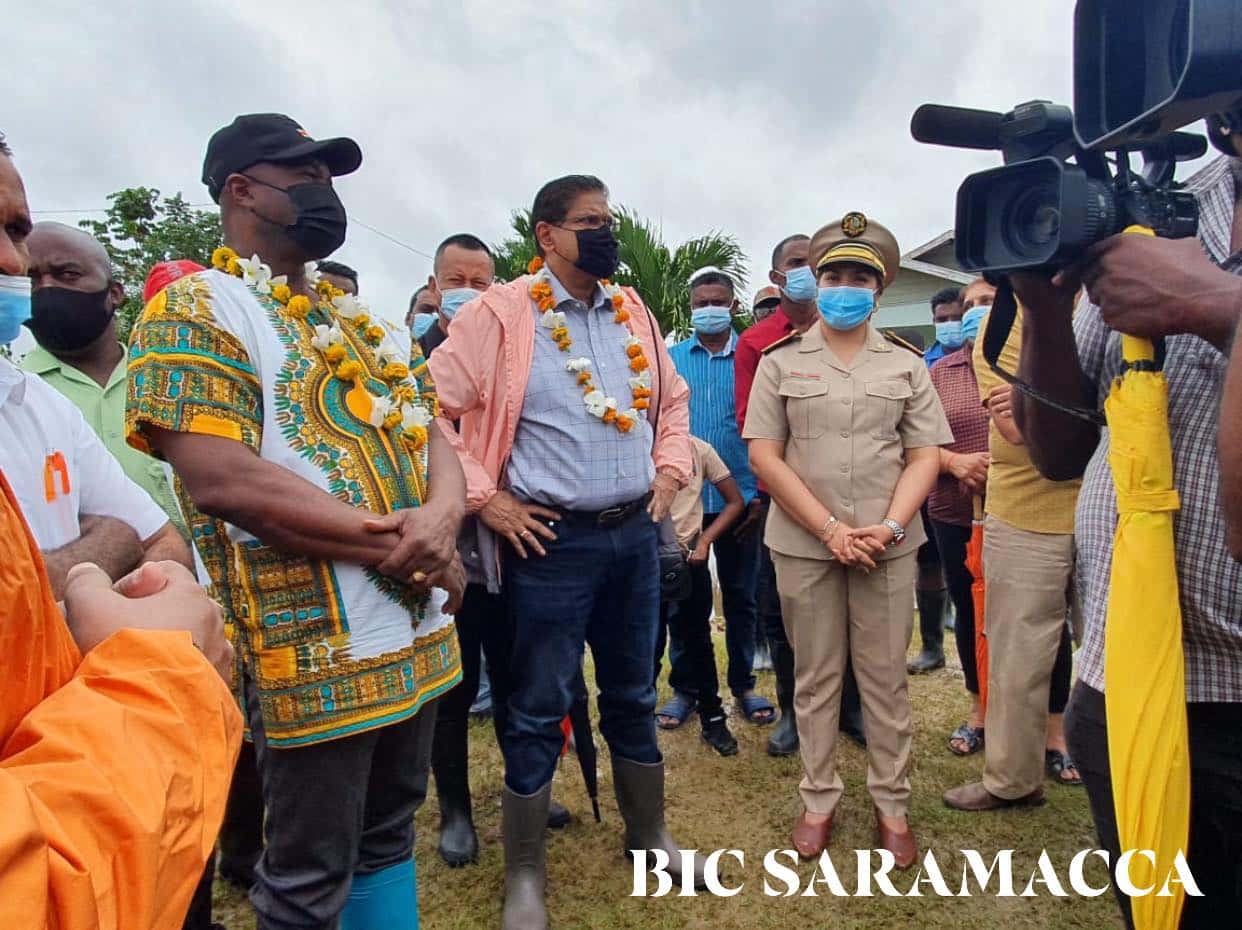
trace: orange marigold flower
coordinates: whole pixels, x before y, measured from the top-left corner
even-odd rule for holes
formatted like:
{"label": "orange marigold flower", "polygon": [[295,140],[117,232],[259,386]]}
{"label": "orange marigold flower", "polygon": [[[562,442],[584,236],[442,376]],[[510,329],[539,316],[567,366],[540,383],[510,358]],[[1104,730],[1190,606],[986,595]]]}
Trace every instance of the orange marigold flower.
{"label": "orange marigold flower", "polygon": [[534,256],[529,262],[527,268],[527,272],[530,274],[536,274],[543,268],[544,262],[542,258],[538,256]]}
{"label": "orange marigold flower", "polygon": [[225,270],[231,260],[235,260],[237,256],[236,252],[227,246],[221,246],[212,251],[211,262],[212,267],[218,270]]}
{"label": "orange marigold flower", "polygon": [[274,300],[281,304],[287,304],[293,295],[291,289],[286,283],[272,287],[271,291],[271,295]]}
{"label": "orange marigold flower", "polygon": [[403,436],[415,451],[421,450],[426,444],[428,439],[428,434],[426,428],[421,426],[414,426],[404,431]]}
{"label": "orange marigold flower", "polygon": [[286,309],[290,315],[299,318],[304,318],[308,315],[312,308],[311,300],[303,295],[295,295],[291,297],[286,305]]}
{"label": "orange marigold flower", "polygon": [[650,403],[647,398],[639,397],[635,397],[633,404],[634,408],[638,410],[645,410],[649,408]]}
{"label": "orange marigold flower", "polygon": [[594,383],[589,381],[584,383],[582,387],[584,395],[592,392],[595,388]]}
{"label": "orange marigold flower", "polygon": [[636,344],[627,345],[626,352],[627,356],[632,359],[640,356],[644,353],[641,345]]}
{"label": "orange marigold flower", "polygon": [[337,344],[333,344],[328,346],[324,353],[325,357],[329,363],[334,364],[344,360],[347,354],[345,348],[341,345]]}
{"label": "orange marigold flower", "polygon": [[623,433],[627,433],[634,427],[634,420],[624,415],[618,415],[615,419],[615,425],[618,430]]}
{"label": "orange marigold flower", "polygon": [[229,274],[235,276],[241,276],[241,271],[240,260],[236,255],[228,259],[224,270]]}
{"label": "orange marigold flower", "polygon": [[360,313],[351,321],[357,330],[364,330],[370,323],[370,316],[364,313]]}
{"label": "orange marigold flower", "polygon": [[621,324],[628,322],[631,318],[628,310],[620,309],[614,315],[614,322]]}
{"label": "orange marigold flower", "polygon": [[620,310],[624,303],[624,296],[621,294],[614,294],[611,298],[612,305],[615,309]]}
{"label": "orange marigold flower", "polygon": [[385,329],[378,325],[372,325],[367,328],[364,334],[366,339],[371,342],[377,344],[382,341],[385,335]]}
{"label": "orange marigold flower", "polygon": [[336,370],[336,376],[340,379],[346,381],[351,381],[358,377],[362,372],[362,366],[357,361],[349,360],[341,363]]}
{"label": "orange marigold flower", "polygon": [[589,372],[584,371],[577,374],[577,382],[581,385],[591,383],[591,376]]}
{"label": "orange marigold flower", "polygon": [[409,374],[409,370],[406,365],[394,362],[384,366],[381,373],[382,377],[386,380],[393,381],[397,381],[404,380]]}
{"label": "orange marigold flower", "polygon": [[569,330],[565,327],[557,327],[552,329],[551,333],[551,337],[558,342],[563,341],[569,338]]}
{"label": "orange marigold flower", "polygon": [[649,389],[641,387],[633,388],[632,395],[635,399],[642,398],[651,398],[651,392]]}
{"label": "orange marigold flower", "polygon": [[383,424],[385,429],[394,429],[401,424],[403,418],[400,411],[394,411],[386,417]]}
{"label": "orange marigold flower", "polygon": [[607,423],[611,423],[618,419],[618,415],[615,409],[610,407],[606,409],[602,418],[603,422]]}
{"label": "orange marigold flower", "polygon": [[337,290],[331,282],[325,278],[322,278],[315,283],[315,289],[320,296],[330,299],[333,295],[332,291]]}
{"label": "orange marigold flower", "polygon": [[639,356],[632,358],[630,362],[630,369],[636,373],[643,371],[649,367],[647,361],[643,356],[639,355]]}
{"label": "orange marigold flower", "polygon": [[533,283],[530,288],[530,294],[536,298],[544,298],[552,296],[552,288],[548,282],[540,280]]}

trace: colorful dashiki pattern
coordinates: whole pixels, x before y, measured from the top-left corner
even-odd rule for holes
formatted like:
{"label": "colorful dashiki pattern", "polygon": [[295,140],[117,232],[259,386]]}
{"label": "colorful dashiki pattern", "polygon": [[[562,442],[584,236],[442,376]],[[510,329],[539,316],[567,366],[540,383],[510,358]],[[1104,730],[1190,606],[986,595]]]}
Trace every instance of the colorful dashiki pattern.
{"label": "colorful dashiki pattern", "polygon": [[[427,495],[427,454],[369,420],[369,396],[386,396],[385,363],[398,349],[388,335],[377,349],[346,320],[339,320],[347,357],[361,365],[361,374],[350,382],[336,378],[322,352],[311,345],[316,326],[335,322],[332,304],[321,302],[304,320],[288,314],[276,301],[224,272],[209,270],[179,280],[150,302],[134,328],[130,345],[127,437],[131,445],[148,452],[147,426],[231,438],[352,506],[381,514],[420,505]],[[181,503],[190,521],[198,560],[235,624],[235,643],[257,685],[267,741],[277,749],[326,741],[405,719],[460,680],[460,660],[451,618],[441,612],[447,595],[438,589],[421,598],[407,585],[356,564],[322,561],[273,550],[240,528],[200,515],[178,484]],[[434,415],[435,390],[416,342],[411,347],[407,389]]]}

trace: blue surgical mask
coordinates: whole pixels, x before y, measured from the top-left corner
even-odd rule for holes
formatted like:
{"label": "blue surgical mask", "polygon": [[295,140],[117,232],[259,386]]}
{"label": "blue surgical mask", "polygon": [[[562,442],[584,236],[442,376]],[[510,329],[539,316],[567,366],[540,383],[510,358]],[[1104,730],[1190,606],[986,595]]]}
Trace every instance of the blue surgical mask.
{"label": "blue surgical mask", "polygon": [[961,323],[963,339],[972,341],[976,340],[982,320],[987,316],[991,309],[991,305],[981,305],[972,308],[964,313]]}
{"label": "blue surgical mask", "polygon": [[0,345],[5,345],[15,340],[21,332],[22,324],[31,318],[31,281],[29,277],[0,275]]}
{"label": "blue surgical mask", "polygon": [[813,273],[809,266],[800,266],[784,272],[785,278],[785,284],[780,289],[789,300],[801,303],[808,303],[816,299],[817,293],[817,284]]}
{"label": "blue surgical mask", "polygon": [[432,326],[436,324],[438,317],[436,313],[419,313],[414,316],[411,327],[412,336],[416,339],[421,338]]}
{"label": "blue surgical mask", "polygon": [[450,288],[442,291],[440,308],[441,312],[447,320],[452,320],[462,305],[481,295],[481,291],[470,288]]}
{"label": "blue surgical mask", "polygon": [[965,338],[961,320],[934,322],[936,340],[947,349],[958,349],[963,345]]}
{"label": "blue surgical mask", "polygon": [[817,305],[822,318],[833,330],[844,331],[852,330],[867,320],[875,308],[875,293],[868,288],[848,286],[818,288]]}
{"label": "blue surgical mask", "polygon": [[712,305],[691,310],[691,318],[692,326],[696,332],[707,335],[718,335],[730,327],[732,319],[731,308],[724,306]]}

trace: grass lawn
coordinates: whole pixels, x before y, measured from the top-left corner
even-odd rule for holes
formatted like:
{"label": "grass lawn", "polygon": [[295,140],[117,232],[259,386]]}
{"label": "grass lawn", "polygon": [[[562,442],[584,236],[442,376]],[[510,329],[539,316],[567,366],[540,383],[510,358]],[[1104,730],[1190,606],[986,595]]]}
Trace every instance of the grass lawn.
{"label": "grass lawn", "polygon": [[[916,732],[911,820],[922,849],[933,848],[948,885],[956,894],[962,882],[962,849],[977,849],[988,864],[999,849],[1014,849],[1014,883],[1020,895],[1045,848],[1070,897],[1054,897],[1040,884],[1038,897],[997,898],[995,879],[983,897],[951,897],[904,897],[834,898],[822,883],[817,897],[768,897],[764,893],[763,857],[768,850],[790,848],[789,831],[800,810],[797,788],[802,769],[798,758],[770,759],[764,752],[768,731],[731,716],[730,724],[742,747],[738,755],[722,759],[700,740],[696,718],[680,730],[659,735],[667,763],[667,820],[678,841],[705,850],[742,849],[746,868],[726,858],[721,869],[725,885],[745,884],[737,897],[631,898],[632,868],[621,852],[621,820],[613,797],[607,751],[601,744],[600,794],[604,823],[595,824],[574,755],[565,756],[553,794],[573,811],[576,820],[563,831],[549,833],[548,856],[550,917],[553,928],[672,930],[779,928],[794,930],[883,930],[901,928],[953,928],[957,930],[1116,930],[1122,926],[1111,892],[1090,899],[1074,896],[1066,874],[1074,852],[1096,846],[1085,791],[1048,784],[1048,805],[1035,810],[968,815],[947,810],[940,800],[943,790],[979,777],[983,755],[960,760],[949,753],[944,743],[970,706],[953,656],[948,669],[910,680]],[[422,930],[492,930],[500,925],[503,879],[500,827],[501,758],[488,722],[471,724],[471,758],[476,820],[482,847],[478,865],[449,870],[436,855],[438,812],[434,791],[417,816],[417,855]],[[843,883],[852,893],[856,881],[855,850],[874,846],[874,818],[865,785],[865,753],[842,736],[837,758],[846,789],[830,851]],[[255,922],[243,894],[219,882],[216,888],[216,918],[231,930],[250,930]],[[1101,862],[1092,856],[1085,872],[1090,885],[1103,888],[1107,879]],[[772,674],[760,674],[759,691],[774,699]],[[914,869],[893,882],[904,895],[914,882]],[[816,869],[811,862],[798,865],[803,890]],[[723,683],[724,636],[717,634],[717,653]]]}

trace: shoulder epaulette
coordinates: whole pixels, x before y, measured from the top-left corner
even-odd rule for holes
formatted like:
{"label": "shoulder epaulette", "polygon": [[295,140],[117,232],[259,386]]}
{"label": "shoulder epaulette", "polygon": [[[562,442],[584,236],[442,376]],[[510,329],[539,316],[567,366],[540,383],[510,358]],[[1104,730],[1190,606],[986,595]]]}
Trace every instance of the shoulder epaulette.
{"label": "shoulder epaulette", "polygon": [[899,347],[907,350],[913,353],[921,359],[924,355],[924,351],[912,343],[898,335],[894,332],[889,330],[882,330],[881,333],[886,340]]}
{"label": "shoulder epaulette", "polygon": [[782,346],[801,339],[801,334],[795,331],[786,334],[767,346],[762,350],[761,354],[765,355]]}

